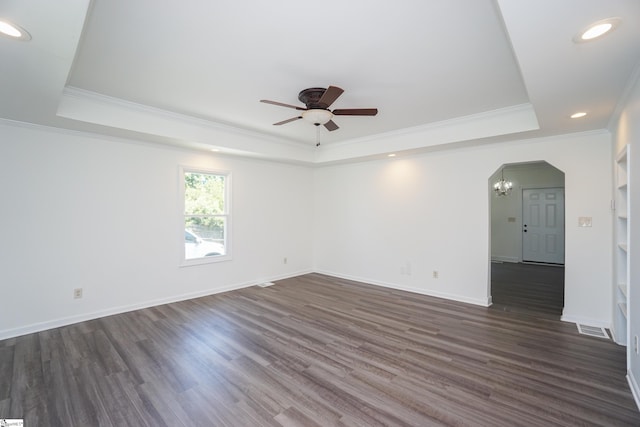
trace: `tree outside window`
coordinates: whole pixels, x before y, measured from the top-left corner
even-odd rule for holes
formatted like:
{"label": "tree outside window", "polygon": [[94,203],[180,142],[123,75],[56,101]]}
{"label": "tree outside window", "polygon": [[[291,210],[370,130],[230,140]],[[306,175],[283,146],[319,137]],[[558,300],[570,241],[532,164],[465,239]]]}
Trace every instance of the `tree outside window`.
{"label": "tree outside window", "polygon": [[184,170],[183,174],[184,184],[184,200],[185,260],[200,259],[213,260],[227,255],[228,249],[229,207],[228,195],[229,175],[226,174]]}

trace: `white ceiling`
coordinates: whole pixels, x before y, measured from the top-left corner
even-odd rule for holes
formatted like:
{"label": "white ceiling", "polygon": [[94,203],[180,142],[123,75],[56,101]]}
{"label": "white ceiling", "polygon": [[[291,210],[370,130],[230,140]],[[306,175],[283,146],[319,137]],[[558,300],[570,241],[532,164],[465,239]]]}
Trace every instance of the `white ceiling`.
{"label": "white ceiling", "polygon": [[[318,6],[296,0],[269,2],[257,0],[231,1],[194,0],[177,2],[150,0],[6,0],[0,3],[0,17],[18,23],[33,35],[30,42],[0,38],[2,83],[0,87],[0,118],[197,148],[217,147],[223,152],[309,163],[323,163],[380,155],[395,151],[430,149],[456,143],[476,143],[605,129],[629,82],[636,77],[640,55],[640,2],[636,0],[465,0],[373,2],[364,0],[325,0]],[[262,98],[301,106],[296,96],[302,88],[338,86],[346,91],[330,108],[379,108],[376,117],[334,117],[340,129],[332,132],[320,127],[321,146],[316,148],[316,127],[302,120],[276,127],[271,124],[299,115],[295,110],[257,102]],[[614,16],[623,20],[615,31],[594,42],[575,44],[572,36],[590,23]],[[568,119],[578,109],[590,113],[582,120]]]}

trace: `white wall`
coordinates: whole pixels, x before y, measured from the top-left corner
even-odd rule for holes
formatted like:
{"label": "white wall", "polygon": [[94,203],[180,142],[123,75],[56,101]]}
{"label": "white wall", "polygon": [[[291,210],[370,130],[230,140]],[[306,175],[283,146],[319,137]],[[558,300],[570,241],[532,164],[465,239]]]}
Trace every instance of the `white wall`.
{"label": "white wall", "polygon": [[630,274],[628,278],[629,291],[628,295],[629,335],[632,341],[627,345],[631,346],[628,377],[636,402],[640,408],[640,354],[636,353],[633,346],[635,337],[640,337],[640,248],[640,207],[640,81],[638,77],[639,71],[636,75],[635,84],[631,88],[629,97],[623,109],[619,119],[614,125],[614,144],[613,152],[618,153],[626,143],[630,145],[630,155],[628,159],[629,171],[628,177],[630,198],[628,224],[630,231],[629,249],[630,265]]}
{"label": "white wall", "polygon": [[[508,165],[504,167],[504,178],[513,182],[513,191],[506,197],[493,195],[490,199],[491,217],[491,259],[496,261],[515,262],[522,262],[522,190],[536,188],[564,188],[564,174],[554,167],[545,162],[537,162],[524,164]],[[489,192],[491,192],[493,185],[501,176],[501,168],[489,180]],[[515,220],[510,222],[510,217]]]}
{"label": "white wall", "polygon": [[[313,169],[278,163],[211,155],[140,143],[110,140],[87,135],[1,124],[0,129],[0,292],[5,303],[0,314],[0,339],[120,311],[226,290],[315,270],[341,276],[452,298],[477,304],[488,304],[490,212],[487,180],[502,164],[544,160],[565,171],[567,229],[565,319],[607,325],[611,317],[611,221],[609,203],[611,192],[611,143],[607,133],[586,134],[444,151],[413,157]],[[233,261],[209,265],[179,268],[180,243],[175,240],[181,217],[178,211],[178,169],[180,165],[227,170],[233,173]],[[593,229],[577,228],[578,216],[593,216]],[[72,300],[72,289],[84,287],[84,299]],[[438,270],[440,278],[432,278],[432,270]]]}
{"label": "white wall", "polygon": [[[0,292],[2,303],[0,314],[0,339],[124,310],[216,292],[310,271],[312,264],[312,171],[308,168],[254,160],[223,157],[159,146],[112,140],[39,128],[20,127],[3,124],[0,129]],[[226,170],[232,173],[232,205],[233,259],[227,262],[179,268],[181,249],[178,191],[180,165]],[[84,298],[72,300],[72,290],[78,287],[84,288]]]}
{"label": "white wall", "polygon": [[[408,158],[397,157],[389,160],[322,168],[315,171],[315,238],[314,255],[315,269],[328,274],[485,305],[489,302],[489,241],[490,231],[488,179],[502,164],[535,161],[546,161],[565,172],[566,214],[565,305],[562,319],[609,327],[611,316],[611,241],[612,237],[610,203],[611,195],[611,142],[609,133],[600,132],[444,151]],[[579,216],[592,216],[593,228],[578,228]],[[439,279],[431,277],[434,270],[439,271]]]}

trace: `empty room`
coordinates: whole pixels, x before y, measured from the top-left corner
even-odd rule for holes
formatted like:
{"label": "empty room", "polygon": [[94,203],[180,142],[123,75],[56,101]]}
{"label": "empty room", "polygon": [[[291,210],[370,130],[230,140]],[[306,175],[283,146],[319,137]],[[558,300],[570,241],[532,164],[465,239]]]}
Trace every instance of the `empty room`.
{"label": "empty room", "polygon": [[640,426],[640,248],[640,115],[640,2],[633,0],[453,0],[377,2],[328,0],[321,4],[295,1],[5,0],[0,11],[0,426]]}

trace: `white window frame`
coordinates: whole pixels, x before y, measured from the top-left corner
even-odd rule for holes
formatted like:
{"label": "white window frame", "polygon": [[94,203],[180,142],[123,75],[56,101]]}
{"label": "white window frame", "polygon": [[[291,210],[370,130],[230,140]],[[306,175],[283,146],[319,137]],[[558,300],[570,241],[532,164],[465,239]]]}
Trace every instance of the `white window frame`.
{"label": "white window frame", "polygon": [[[231,208],[232,204],[231,197],[231,173],[227,171],[186,166],[179,166],[179,213],[180,223],[179,227],[180,257],[180,267],[184,267],[196,265],[211,264],[231,260],[232,256]],[[225,217],[225,228],[224,235],[225,255],[186,259],[185,244],[185,173],[194,173],[225,176],[224,201],[224,213],[216,216],[221,216]]]}

